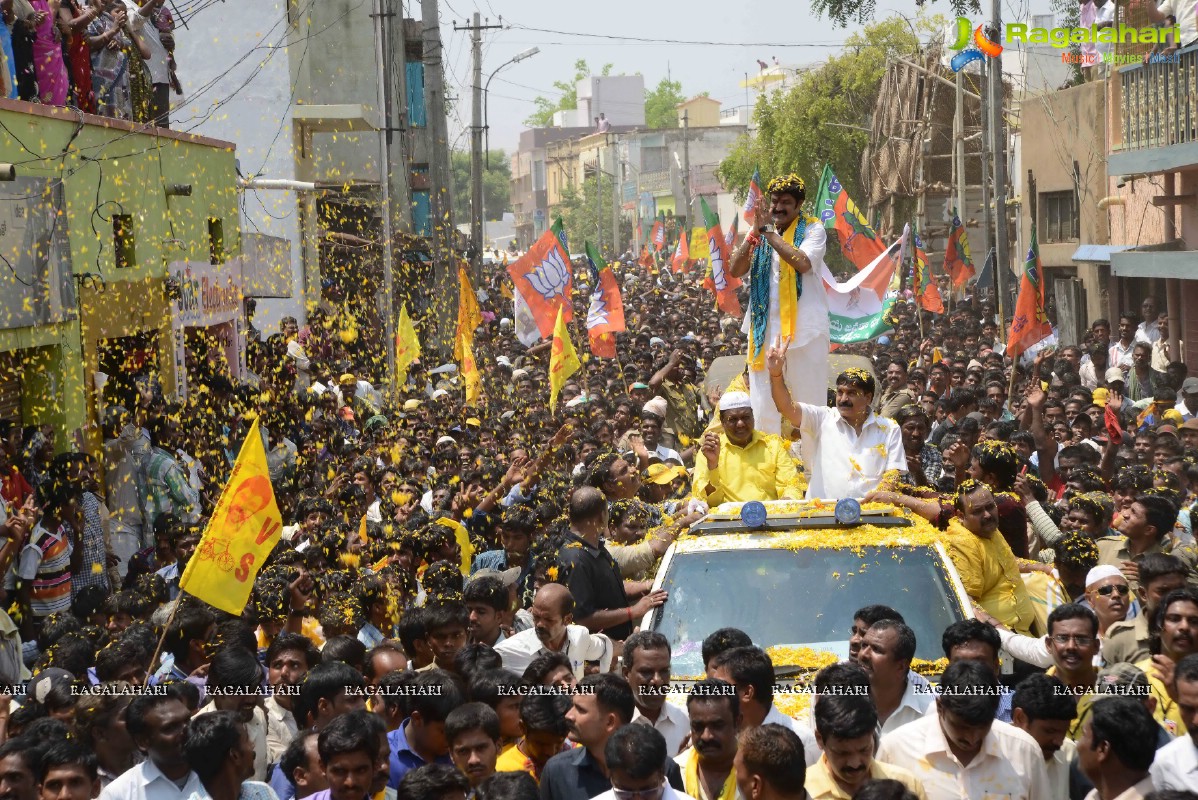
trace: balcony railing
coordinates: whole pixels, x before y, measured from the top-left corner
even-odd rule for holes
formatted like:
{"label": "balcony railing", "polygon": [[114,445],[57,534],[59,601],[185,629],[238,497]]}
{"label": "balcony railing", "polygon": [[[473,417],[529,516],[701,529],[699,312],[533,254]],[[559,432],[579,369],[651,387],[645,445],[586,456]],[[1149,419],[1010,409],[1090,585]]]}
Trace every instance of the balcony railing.
{"label": "balcony railing", "polygon": [[1190,47],[1170,56],[1170,61],[1125,67],[1119,71],[1122,94],[1122,150],[1138,150],[1168,146],[1198,141],[1198,47]]}

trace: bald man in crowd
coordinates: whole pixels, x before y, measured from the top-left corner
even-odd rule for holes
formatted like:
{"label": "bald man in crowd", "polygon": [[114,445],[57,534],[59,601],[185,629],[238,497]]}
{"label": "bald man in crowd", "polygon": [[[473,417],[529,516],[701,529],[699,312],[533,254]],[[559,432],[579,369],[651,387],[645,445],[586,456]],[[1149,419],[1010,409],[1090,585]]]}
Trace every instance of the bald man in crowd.
{"label": "bald man in crowd", "polygon": [[590,633],[586,627],[573,623],[574,599],[568,589],[561,584],[551,583],[543,586],[536,592],[531,609],[533,627],[501,641],[494,647],[502,660],[504,668],[521,676],[531,662],[540,655],[556,652],[565,654],[569,659],[576,678],[582,679],[587,661],[598,661],[601,673],[609,670],[613,657],[612,641],[602,633]]}

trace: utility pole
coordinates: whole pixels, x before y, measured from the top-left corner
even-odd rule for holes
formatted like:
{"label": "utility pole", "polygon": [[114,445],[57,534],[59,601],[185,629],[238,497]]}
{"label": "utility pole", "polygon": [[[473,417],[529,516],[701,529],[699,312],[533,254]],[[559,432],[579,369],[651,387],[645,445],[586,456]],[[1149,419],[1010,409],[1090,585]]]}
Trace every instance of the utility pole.
{"label": "utility pole", "polygon": [[689,110],[684,110],[683,119],[683,171],[682,182],[685,207],[685,225],[693,230],[691,210],[692,204],[690,186],[689,132]]}
{"label": "utility pole", "polygon": [[480,279],[483,247],[483,228],[485,224],[483,189],[483,132],[482,30],[502,28],[501,24],[497,25],[483,24],[479,12],[474,12],[472,25],[459,27],[455,23],[454,30],[470,30],[472,35],[473,73],[471,143],[471,243],[473,252],[472,269],[476,281]]}
{"label": "utility pole", "polygon": [[[992,117],[989,113],[990,96],[987,91],[981,104],[982,138],[982,146],[980,155],[983,222],[981,229],[981,252],[984,264],[989,255],[991,247],[991,235],[993,228],[993,210],[991,206],[990,175],[990,156],[992,145],[992,132],[991,127]],[[982,60],[982,64],[988,78],[989,71],[993,69],[994,60]],[[996,258],[994,264],[995,295],[998,296],[997,285],[998,262]],[[1002,330],[1005,323],[1000,318],[998,328]],[[977,301],[977,291],[974,295],[975,308]]]}
{"label": "utility pole", "polygon": [[612,226],[613,258],[617,258],[621,255],[620,250],[619,218],[620,198],[623,182],[620,177],[619,165],[617,155],[617,147],[609,133],[608,139],[610,150],[610,161],[613,179],[612,184],[613,191],[612,204]]}
{"label": "utility pole", "polygon": [[375,49],[378,66],[378,90],[379,104],[382,111],[383,129],[379,132],[380,158],[379,170],[382,232],[381,255],[383,274],[383,307],[382,312],[386,342],[386,382],[391,392],[397,388],[394,384],[396,377],[396,353],[395,330],[392,198],[393,162],[391,154],[392,124],[388,53],[389,51],[388,32],[390,14],[384,9],[384,0],[374,0],[373,11],[376,26]]}
{"label": "utility pole", "polygon": [[425,67],[425,90],[428,128],[431,140],[429,168],[434,286],[429,288],[431,296],[441,300],[435,303],[436,323],[433,327],[433,347],[446,352],[451,348],[456,304],[451,300],[457,296],[457,286],[454,250],[454,228],[452,223],[451,178],[444,86],[443,59],[438,0],[421,0],[423,35],[423,60]]}
{"label": "utility pole", "polygon": [[[991,128],[991,143],[993,150],[995,225],[995,285],[997,297],[996,309],[1002,321],[999,325],[1005,325],[1005,307],[1007,303],[1007,284],[1010,265],[1006,197],[1006,137],[1004,131],[1004,113],[1001,56],[995,56],[989,63],[989,84]],[[1002,31],[1000,0],[991,0],[992,22],[995,31]]]}

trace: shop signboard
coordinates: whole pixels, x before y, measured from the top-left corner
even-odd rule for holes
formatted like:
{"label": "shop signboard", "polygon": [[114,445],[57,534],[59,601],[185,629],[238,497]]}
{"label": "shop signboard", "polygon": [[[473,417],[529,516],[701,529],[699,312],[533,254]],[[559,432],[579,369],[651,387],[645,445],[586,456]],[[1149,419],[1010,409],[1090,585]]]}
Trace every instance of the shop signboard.
{"label": "shop signboard", "polygon": [[180,399],[186,399],[190,381],[198,374],[224,374],[235,381],[243,375],[244,286],[241,256],[219,264],[195,261],[175,262],[170,265],[169,276],[172,282],[172,324],[175,355],[176,392]]}

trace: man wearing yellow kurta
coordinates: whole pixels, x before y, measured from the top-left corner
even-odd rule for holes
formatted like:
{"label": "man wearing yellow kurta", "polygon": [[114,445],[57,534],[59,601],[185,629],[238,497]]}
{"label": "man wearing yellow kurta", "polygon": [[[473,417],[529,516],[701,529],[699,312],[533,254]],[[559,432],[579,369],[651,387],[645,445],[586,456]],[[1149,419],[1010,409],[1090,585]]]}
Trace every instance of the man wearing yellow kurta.
{"label": "man wearing yellow kurta", "polygon": [[1030,635],[1035,618],[1034,608],[1020,575],[1016,559],[1005,539],[998,531],[997,505],[989,488],[984,484],[969,479],[959,488],[956,503],[959,516],[950,520],[946,542],[948,551],[970,599],[1005,626],[1019,633]]}
{"label": "man wearing yellow kurta", "polygon": [[701,452],[697,458],[693,480],[693,495],[713,507],[725,502],[742,502],[754,500],[800,499],[803,495],[794,461],[788,453],[788,444],[776,436],[766,435],[754,428],[754,414],[748,395],[742,392],[728,392],[720,399],[719,414],[724,433],[708,432],[703,436]]}

